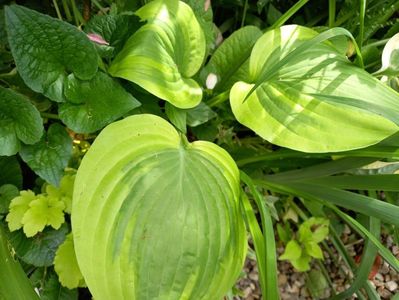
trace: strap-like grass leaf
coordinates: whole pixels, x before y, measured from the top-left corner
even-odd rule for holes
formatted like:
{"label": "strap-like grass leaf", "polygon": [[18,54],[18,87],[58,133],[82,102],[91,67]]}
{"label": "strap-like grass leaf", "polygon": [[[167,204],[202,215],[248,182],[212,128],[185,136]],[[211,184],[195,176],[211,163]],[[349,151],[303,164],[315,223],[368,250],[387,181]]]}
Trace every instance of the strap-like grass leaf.
{"label": "strap-like grass leaf", "polygon": [[[270,212],[256,187],[248,175],[241,171],[241,179],[248,187],[255,200],[261,216],[262,227],[263,235],[262,233],[263,241],[262,239],[263,246],[259,246],[259,241],[256,242],[255,246],[256,246],[255,250],[259,261],[258,266],[263,269],[260,271],[263,296],[267,299],[274,300],[279,299],[279,295],[277,279],[277,264],[275,240],[272,220]],[[245,196],[243,199],[244,203],[243,203],[248,221],[249,221],[250,230],[255,239],[259,239],[259,231],[254,224],[254,215],[249,210],[251,206],[248,200]],[[259,259],[262,254],[263,258]],[[254,225],[255,227],[251,229]]]}
{"label": "strap-like grass leaf", "polygon": [[[378,252],[378,248],[369,240],[366,241],[363,253],[362,252],[361,262],[356,272],[355,277],[351,285],[348,289],[341,293],[331,298],[331,300],[348,299],[364,285],[365,285],[368,279],[369,275],[374,263],[375,258]],[[380,233],[381,224],[380,220],[371,217],[367,217],[370,233],[377,237]]]}
{"label": "strap-like grass leaf", "polygon": [[155,0],[140,8],[136,13],[141,19],[148,22],[134,33],[117,56],[109,69],[111,75],[132,81],[158,97],[167,101],[180,108],[193,108],[201,101],[202,91],[198,84],[191,77],[196,74],[202,64],[205,54],[205,36],[191,8],[183,2],[174,0]]}
{"label": "strap-like grass leaf", "polygon": [[42,93],[54,101],[64,101],[63,92],[64,80],[69,73],[73,73],[77,77],[83,80],[91,79],[97,71],[97,56],[94,46],[86,36],[75,27],[69,24],[21,6],[15,5],[5,7],[6,21],[6,26],[10,45],[16,64],[19,73],[28,87],[37,92]]}
{"label": "strap-like grass leaf", "polygon": [[[395,116],[399,114],[399,97],[397,93],[384,85],[363,70],[355,66],[329,42],[318,43],[312,42],[312,47],[300,48],[309,40],[318,41],[317,33],[310,29],[293,25],[289,25],[265,33],[256,43],[251,54],[248,80],[237,82],[230,91],[230,100],[233,112],[239,122],[255,131],[259,135],[274,144],[306,152],[327,152],[342,151],[360,148],[375,144],[398,131],[397,120]],[[255,84],[260,85],[250,94]],[[326,32],[321,34],[330,36]]]}
{"label": "strap-like grass leaf", "polygon": [[84,158],[76,176],[73,200],[72,223],[76,254],[82,273],[91,292],[96,299],[221,299],[234,283],[241,269],[245,257],[246,243],[245,228],[239,207],[240,188],[238,168],[225,150],[209,142],[197,141],[190,144],[167,122],[158,116],[142,114],[129,117],[108,126],[99,135]]}

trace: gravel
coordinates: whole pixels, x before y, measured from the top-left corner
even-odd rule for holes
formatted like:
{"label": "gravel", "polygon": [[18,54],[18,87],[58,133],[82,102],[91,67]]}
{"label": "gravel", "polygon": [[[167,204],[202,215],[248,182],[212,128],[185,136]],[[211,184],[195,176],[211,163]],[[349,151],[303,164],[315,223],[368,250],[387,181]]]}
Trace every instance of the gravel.
{"label": "gravel", "polygon": [[[278,282],[280,294],[282,300],[303,299],[329,299],[332,295],[332,288],[326,283],[323,289],[317,291],[312,293],[309,289],[308,284],[309,278],[309,272],[304,273],[298,272],[286,261],[278,261]],[[399,274],[381,259],[378,271],[370,282],[377,290],[382,299],[391,299],[395,294],[399,294]],[[251,259],[247,259],[245,266],[243,270],[246,275],[238,281],[236,287],[242,292],[242,296],[234,296],[236,300],[243,299],[247,300],[262,299],[260,290],[258,270],[255,261]],[[336,291],[341,292],[349,288],[353,277],[351,270],[347,268],[333,248],[331,248],[339,263],[339,269],[335,264],[334,259],[325,252],[324,255],[325,259],[321,262],[326,269],[330,277],[332,285]],[[348,251],[354,258],[362,253],[363,241],[354,239],[354,235],[350,231],[346,231],[341,238],[344,243]],[[399,247],[393,244],[393,239],[389,236],[383,238],[383,242],[392,252],[399,260]],[[277,247],[278,256],[283,252],[284,247]],[[312,266],[312,270],[320,270],[315,262]],[[356,300],[356,295],[351,298]]]}

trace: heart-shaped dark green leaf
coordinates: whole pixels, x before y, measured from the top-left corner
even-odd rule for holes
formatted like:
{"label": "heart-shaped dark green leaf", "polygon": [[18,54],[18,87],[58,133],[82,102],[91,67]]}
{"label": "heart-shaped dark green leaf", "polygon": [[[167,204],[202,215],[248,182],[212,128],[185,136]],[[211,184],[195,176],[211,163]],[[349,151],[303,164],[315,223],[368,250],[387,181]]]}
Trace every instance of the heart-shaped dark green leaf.
{"label": "heart-shaped dark green leaf", "polygon": [[0,214],[7,214],[9,211],[9,206],[12,199],[18,196],[19,196],[19,191],[17,187],[11,184],[0,185]]}
{"label": "heart-shaped dark green leaf", "polygon": [[57,123],[50,126],[46,135],[41,140],[41,141],[33,145],[24,145],[20,152],[21,157],[29,166],[33,171],[46,181],[54,185],[58,186],[60,180],[64,173],[64,170],[68,162],[72,155],[72,140],[64,127]]}
{"label": "heart-shaped dark green leaf", "polygon": [[40,298],[42,300],[77,300],[78,298],[78,290],[76,289],[72,289],[72,290],[62,286],[59,281],[57,274],[54,272],[50,272],[50,275],[47,277],[42,290],[41,289]]}
{"label": "heart-shaped dark green leaf", "polygon": [[90,133],[98,130],[115,120],[121,117],[128,112],[141,104],[115,80],[104,73],[98,72],[92,80],[88,81],[84,81],[77,79],[74,75],[70,75],[67,80],[65,86],[65,96],[68,102],[59,105],[59,115],[62,121],[70,128],[76,132],[81,133]]}
{"label": "heart-shaped dark green leaf", "polygon": [[20,141],[26,144],[33,144],[40,140],[43,132],[43,127],[42,120],[38,111],[29,101],[26,97],[7,88],[0,87],[0,155],[12,155],[18,152],[20,148]]}
{"label": "heart-shaped dark green leaf", "polygon": [[73,200],[72,223],[76,254],[81,271],[94,298],[99,299],[221,299],[234,283],[240,271],[245,256],[246,242],[244,225],[239,210],[239,196],[240,192],[239,173],[235,163],[225,150],[210,142],[198,141],[189,144],[170,124],[160,117],[142,114],[129,117],[110,125],[101,132],[84,158],[76,176]]}
{"label": "heart-shaped dark green leaf", "polygon": [[46,228],[40,233],[31,238],[27,238],[23,231],[21,230],[16,231],[9,234],[9,240],[16,252],[17,256],[25,262],[39,267],[44,266],[52,266],[56,252],[58,248],[63,242],[69,230],[65,223],[61,228],[57,230]]}
{"label": "heart-shaped dark green leaf", "polygon": [[122,14],[116,15],[113,14],[109,15],[96,15],[91,18],[89,22],[85,25],[84,31],[89,34],[96,34],[100,36],[108,43],[107,47],[111,47],[112,51],[112,56],[121,50],[124,44],[127,40],[141,25],[137,16],[129,14]]}
{"label": "heart-shaped dark green leaf", "polygon": [[[303,42],[317,36],[316,32],[305,27],[290,25],[267,32],[256,43],[251,54],[248,80],[237,82],[230,91],[230,99],[233,112],[239,122],[255,131],[260,136],[272,143],[297,150],[308,152],[317,152],[342,151],[365,147],[376,143],[398,131],[399,95],[363,70],[350,63],[347,58],[326,42],[314,46],[290,58],[289,63],[273,69],[284,57]],[[269,72],[258,88],[246,99],[248,94],[261,75],[264,76],[263,69]]]}
{"label": "heart-shaped dark green leaf", "polygon": [[66,76],[70,73],[83,80],[87,80],[93,77],[97,71],[97,57],[95,47],[86,36],[75,27],[69,24],[21,6],[16,5],[12,5],[5,8],[8,37],[10,45],[17,67],[19,73],[25,82],[32,90],[42,93],[54,101],[63,101],[63,86]]}
{"label": "heart-shaped dark green leaf", "polygon": [[111,75],[132,81],[158,97],[167,101],[179,108],[190,108],[198,105],[202,97],[202,91],[198,84],[191,77],[196,74],[202,64],[205,54],[205,48],[206,44],[204,34],[191,8],[183,2],[174,0],[155,0],[142,7],[136,13],[143,21],[147,21],[126,43],[123,49],[117,56],[109,69]]}

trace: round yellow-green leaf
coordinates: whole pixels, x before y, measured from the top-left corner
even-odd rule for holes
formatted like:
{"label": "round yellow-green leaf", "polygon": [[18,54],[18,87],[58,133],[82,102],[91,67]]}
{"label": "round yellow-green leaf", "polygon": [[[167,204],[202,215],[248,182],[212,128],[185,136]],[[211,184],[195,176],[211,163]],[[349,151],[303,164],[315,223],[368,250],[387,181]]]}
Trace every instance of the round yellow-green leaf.
{"label": "round yellow-green leaf", "polygon": [[241,269],[245,257],[246,241],[244,225],[239,209],[240,182],[237,166],[225,150],[212,143],[201,141],[190,143],[175,130],[173,126],[160,117],[145,114],[132,116],[107,126],[99,135],[84,158],[75,179],[72,213],[72,225],[77,259],[86,282],[95,299],[138,299],[142,300],[159,299],[221,299],[233,285]]}

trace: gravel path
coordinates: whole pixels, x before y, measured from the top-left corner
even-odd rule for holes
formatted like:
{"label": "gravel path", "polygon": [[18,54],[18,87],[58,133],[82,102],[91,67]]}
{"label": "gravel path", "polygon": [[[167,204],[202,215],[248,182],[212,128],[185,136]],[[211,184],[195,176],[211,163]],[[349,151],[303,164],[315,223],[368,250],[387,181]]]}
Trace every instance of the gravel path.
{"label": "gravel path", "polygon": [[[278,280],[281,298],[282,300],[303,299],[329,299],[332,294],[331,288],[326,280],[322,280],[319,289],[313,286],[313,292],[309,287],[309,281],[314,281],[311,276],[321,277],[317,264],[313,264],[313,275],[309,272],[305,273],[296,272],[292,266],[287,262],[283,261],[278,261]],[[399,294],[399,274],[386,263],[381,258],[377,263],[379,267],[377,272],[370,283],[376,287],[381,299],[391,299],[395,294]],[[256,262],[251,259],[247,259],[244,269],[245,275],[238,282],[236,287],[242,291],[242,296],[237,296],[233,299],[243,299],[247,300],[262,299],[258,279],[258,272]],[[341,292],[348,288],[353,277],[352,272],[343,265],[338,269],[333,260],[324,252],[325,260],[321,262],[325,267],[331,279],[331,283],[336,291]],[[357,240],[353,241],[353,236],[348,229],[342,238],[348,251],[355,259],[359,254],[363,245],[363,240]],[[392,252],[399,260],[399,247],[393,243],[393,239],[389,236],[384,239],[384,243]],[[283,247],[278,247],[277,250],[279,255],[284,251]],[[354,295],[351,299],[357,299]],[[338,261],[342,259],[337,257]]]}

